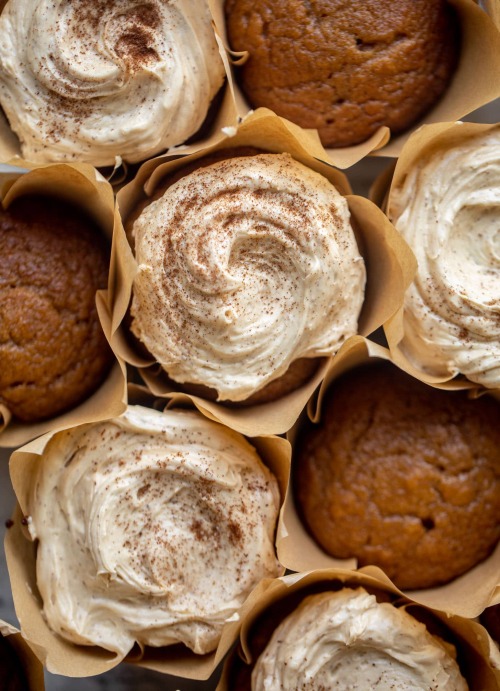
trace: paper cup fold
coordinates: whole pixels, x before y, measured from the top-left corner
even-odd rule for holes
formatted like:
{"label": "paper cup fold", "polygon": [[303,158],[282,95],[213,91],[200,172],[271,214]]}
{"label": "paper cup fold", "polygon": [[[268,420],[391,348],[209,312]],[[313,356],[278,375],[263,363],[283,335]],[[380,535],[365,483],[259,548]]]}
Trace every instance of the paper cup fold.
{"label": "paper cup fold", "polygon": [[[2,645],[8,645],[10,650],[6,653],[11,654],[15,661],[16,667],[18,664],[25,678],[22,682],[28,685],[25,691],[45,691],[43,669],[38,658],[34,654],[20,633],[18,629],[0,619],[0,635],[3,639]],[[7,682],[4,676],[8,674],[7,670],[2,670],[2,681]],[[14,680],[15,688],[21,688]]]}

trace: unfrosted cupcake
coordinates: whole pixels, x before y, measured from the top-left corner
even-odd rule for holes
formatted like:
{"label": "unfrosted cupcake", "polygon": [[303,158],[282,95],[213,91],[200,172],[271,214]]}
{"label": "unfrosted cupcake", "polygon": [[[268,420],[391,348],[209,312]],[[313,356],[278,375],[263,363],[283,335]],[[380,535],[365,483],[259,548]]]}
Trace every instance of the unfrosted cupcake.
{"label": "unfrosted cupcake", "polygon": [[359,566],[377,565],[402,589],[431,588],[450,582],[487,558],[496,547],[500,534],[500,456],[499,403],[490,397],[470,399],[464,391],[452,392],[435,389],[406,374],[389,363],[380,362],[351,370],[332,383],[322,402],[321,418],[318,424],[308,423],[298,431],[293,458],[293,475],[295,500],[302,519],[309,532],[326,553],[338,559],[355,558]]}
{"label": "unfrosted cupcake", "polygon": [[232,50],[249,52],[248,58],[241,67],[236,68],[236,78],[252,107],[267,107],[303,127],[317,129],[324,147],[350,146],[365,141],[381,126],[388,126],[394,134],[405,131],[422,117],[438,100],[447,88],[456,69],[460,47],[460,32],[455,9],[444,0],[401,0],[396,3],[386,0],[372,0],[363,3],[328,0],[313,2],[302,0],[226,0],[225,9],[228,38]]}
{"label": "unfrosted cupcake", "polygon": [[223,83],[225,72],[215,38],[208,6],[204,1],[184,0],[165,2],[154,0],[139,4],[130,0],[58,2],[10,0],[0,16],[0,102],[15,133],[19,137],[23,158],[36,162],[69,161],[86,161],[98,166],[113,165],[119,157],[131,163],[144,160],[169,147],[183,142],[200,128],[207,114],[211,101]]}
{"label": "unfrosted cupcake", "polygon": [[0,401],[18,421],[30,423],[54,417],[78,405],[96,391],[110,372],[113,358],[98,317],[96,306],[96,292],[107,287],[110,248],[99,225],[76,205],[54,196],[25,194],[17,198],[5,209],[0,210]]}

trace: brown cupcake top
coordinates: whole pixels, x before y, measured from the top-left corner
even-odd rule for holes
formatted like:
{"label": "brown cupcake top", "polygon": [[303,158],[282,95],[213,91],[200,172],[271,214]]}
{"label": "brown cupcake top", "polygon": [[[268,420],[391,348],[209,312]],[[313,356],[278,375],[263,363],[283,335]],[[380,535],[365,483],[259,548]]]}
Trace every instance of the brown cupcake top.
{"label": "brown cupcake top", "polygon": [[500,449],[499,404],[490,397],[470,400],[465,392],[448,392],[431,388],[385,363],[353,370],[333,384],[324,403],[321,423],[302,430],[295,452],[293,473],[296,499],[307,527],[326,552],[337,558],[357,557],[359,566],[371,564],[380,566],[399,588],[425,588],[445,583],[463,573],[488,556],[500,537]]}
{"label": "brown cupcake top", "polygon": [[95,302],[96,291],[107,286],[109,250],[99,229],[81,210],[62,200],[37,196],[25,196],[17,199],[0,213],[0,401],[20,420],[30,422],[52,417],[77,404],[92,393],[103,380],[110,367],[112,356],[98,319]]}
{"label": "brown cupcake top", "polygon": [[446,88],[456,67],[460,43],[458,23],[453,9],[443,0],[369,0],[365,2],[348,2],[337,0],[226,0],[225,7],[229,42],[232,50],[249,52],[250,58],[236,75],[252,107],[265,106],[303,127],[318,129],[323,145],[331,147],[349,146],[364,141],[382,125],[387,125],[395,133],[403,131],[419,120],[437,100]]}

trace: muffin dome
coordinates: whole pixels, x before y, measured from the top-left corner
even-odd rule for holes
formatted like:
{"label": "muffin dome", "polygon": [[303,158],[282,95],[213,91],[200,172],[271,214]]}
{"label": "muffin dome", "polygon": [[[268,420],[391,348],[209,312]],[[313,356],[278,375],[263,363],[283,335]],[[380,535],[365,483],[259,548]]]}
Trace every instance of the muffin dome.
{"label": "muffin dome", "polygon": [[382,125],[388,126],[393,133],[404,131],[421,118],[439,98],[446,88],[456,68],[460,42],[458,25],[454,10],[443,0],[370,0],[366,2],[333,0],[226,0],[225,8],[229,43],[234,51],[248,51],[249,57],[236,76],[252,107],[265,106],[303,127],[318,129],[323,146],[342,147],[357,144],[367,139]]}
{"label": "muffin dome", "polygon": [[325,551],[337,558],[356,557],[360,566],[372,564],[381,567],[398,587],[405,589],[427,588],[443,584],[460,575],[488,556],[500,537],[499,403],[491,398],[469,399],[466,392],[449,392],[435,389],[410,377],[393,366],[382,363],[353,370],[332,384],[324,403],[320,425],[309,425],[300,435],[294,461],[295,496],[306,526]]}
{"label": "muffin dome", "polygon": [[96,290],[107,288],[109,249],[99,228],[78,208],[59,199],[36,196],[24,196],[16,199],[7,210],[0,211],[0,400],[18,420],[29,422],[50,418],[76,405],[91,394],[102,382],[110,369],[112,356],[98,318],[95,301]]}

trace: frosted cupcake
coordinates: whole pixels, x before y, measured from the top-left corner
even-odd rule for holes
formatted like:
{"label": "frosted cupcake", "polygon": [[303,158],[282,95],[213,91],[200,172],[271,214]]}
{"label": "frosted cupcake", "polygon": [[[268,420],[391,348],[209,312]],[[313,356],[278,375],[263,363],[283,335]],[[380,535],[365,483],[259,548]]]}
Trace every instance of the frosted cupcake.
{"label": "frosted cupcake", "polygon": [[388,335],[391,347],[396,347],[412,367],[422,372],[424,376],[444,381],[461,374],[471,381],[488,388],[498,388],[500,384],[500,255],[498,239],[498,220],[500,212],[500,129],[458,124],[452,127],[426,128],[420,135],[420,145],[409,142],[409,158],[393,183],[387,207],[388,216],[413,250],[418,262],[418,270],[414,281],[406,293],[401,325],[402,337],[397,345],[395,330]]}
{"label": "frosted cupcake", "polygon": [[254,604],[244,612],[239,647],[227,660],[217,690],[264,691],[315,689],[410,689],[414,690],[447,689],[451,691],[494,691],[498,688],[497,675],[498,654],[491,649],[491,640],[482,626],[471,620],[415,605],[410,599],[402,597],[378,568],[369,567],[356,571],[328,569],[288,575],[273,581]]}
{"label": "frosted cupcake", "polygon": [[[285,154],[255,152],[252,156],[237,149],[220,154],[217,161],[200,159],[199,166],[169,182],[141,212],[129,227],[138,268],[134,281],[131,309],[132,331],[172,379],[182,385],[201,385],[214,392],[217,400],[248,404],[279,398],[312,374],[309,365],[338,351],[343,342],[357,332],[366,279],[365,265],[356,241],[347,202],[327,179]],[[290,369],[298,365],[305,370],[305,377],[290,377]]]}
{"label": "frosted cupcake", "polygon": [[93,425],[82,425],[55,435],[47,444],[30,485],[27,525],[32,538],[38,541],[36,563],[37,586],[43,601],[43,615],[52,631],[66,640],[84,646],[99,646],[115,653],[119,662],[135,645],[158,647],[180,643],[199,655],[215,651],[226,623],[232,618],[261,579],[278,575],[282,570],[275,555],[274,538],[280,495],[275,477],[260,460],[258,453],[242,436],[191,411],[171,411],[163,412],[132,405],[121,417]]}
{"label": "frosted cupcake", "polygon": [[9,0],[0,17],[0,101],[13,130],[20,140],[22,155],[25,159],[39,163],[55,161],[86,161],[98,166],[113,165],[118,157],[130,162],[144,160],[169,147],[183,142],[201,127],[213,98],[222,85],[225,73],[212,27],[207,3],[181,0],[171,3],[154,0],[140,5],[130,0],[83,2]]}

